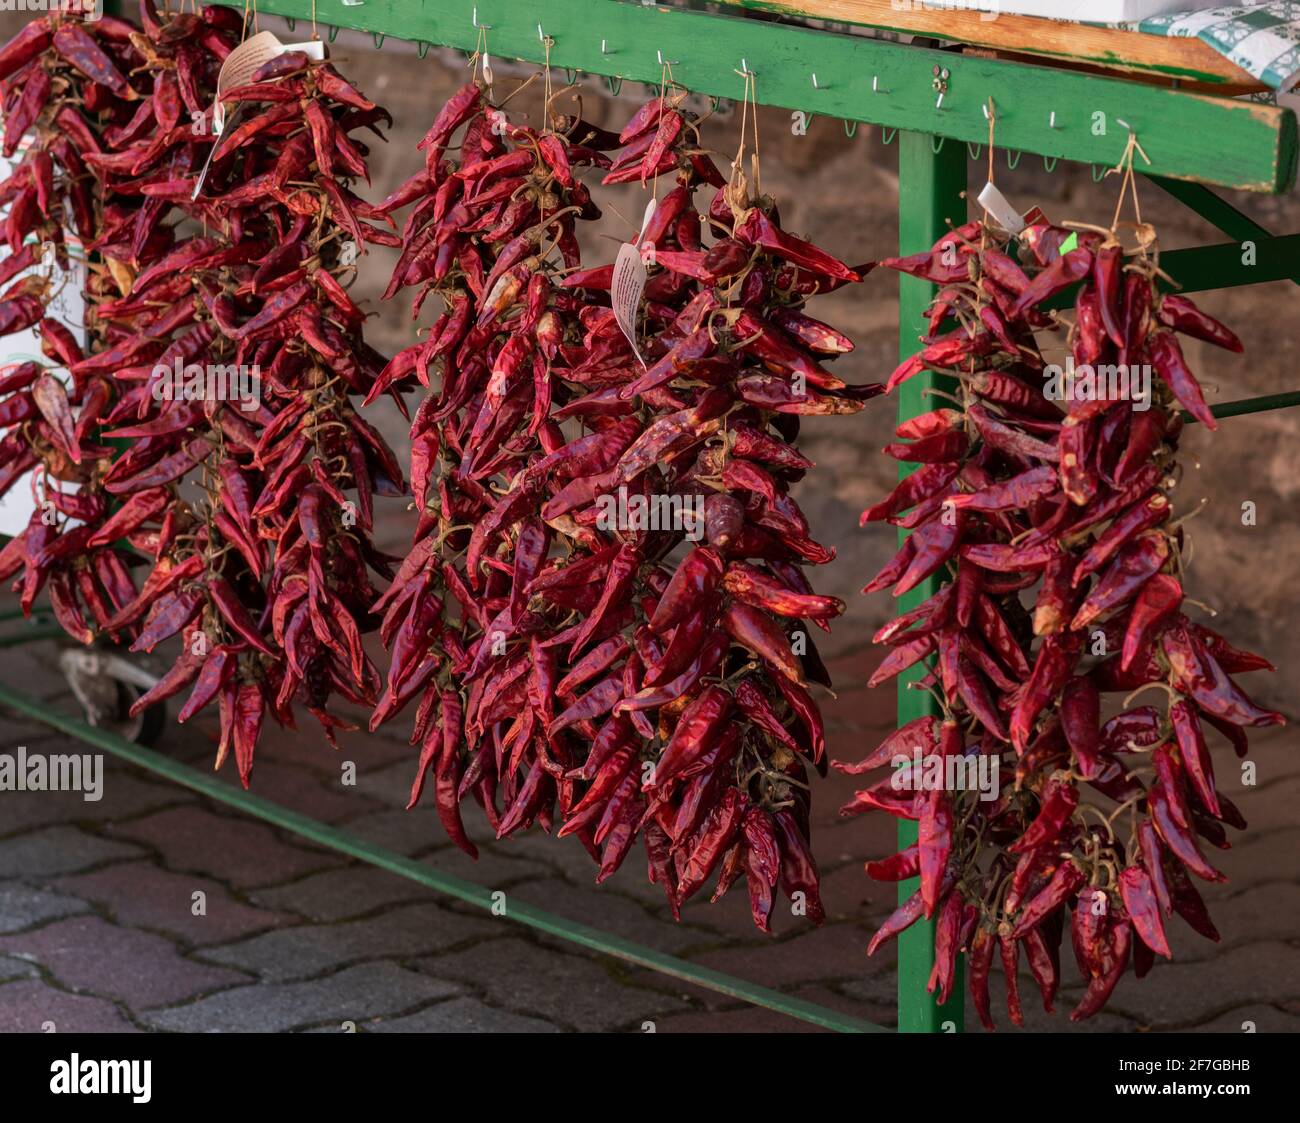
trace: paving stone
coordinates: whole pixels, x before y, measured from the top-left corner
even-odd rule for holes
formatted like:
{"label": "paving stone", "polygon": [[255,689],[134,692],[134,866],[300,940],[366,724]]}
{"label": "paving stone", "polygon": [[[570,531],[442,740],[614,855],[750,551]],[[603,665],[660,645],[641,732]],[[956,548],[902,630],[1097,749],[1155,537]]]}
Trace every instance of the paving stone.
{"label": "paving stone", "polygon": [[277,887],[255,891],[249,896],[253,902],[276,913],[291,912],[314,921],[329,922],[358,917],[385,906],[428,899],[434,895],[433,891],[406,878],[363,864],[355,864],[343,869],[326,871]]}
{"label": "paving stone", "polygon": [[[1256,763],[1258,784],[1262,786],[1300,773],[1300,733],[1293,725],[1248,730],[1250,748],[1246,759]],[[1226,751],[1216,753],[1216,762],[1222,762],[1219,770],[1227,772],[1231,767],[1237,774],[1228,778],[1229,790],[1240,787],[1240,763],[1236,763],[1235,755]],[[1211,747],[1226,744],[1225,740],[1211,732]],[[1248,679],[1245,684],[1248,690],[1250,685]],[[1236,798],[1235,792],[1231,792],[1232,798]]]}
{"label": "paving stone", "polygon": [[[558,872],[572,884],[592,887],[599,867],[577,839],[571,835],[559,840],[535,829],[523,835],[492,843],[501,853],[538,862]],[[637,876],[643,875],[645,867],[644,848],[639,846],[626,860],[625,868],[641,871]],[[466,817],[471,836],[479,828],[484,818],[475,807]],[[612,880],[624,881],[625,874],[621,869]]]}
{"label": "paving stone", "polygon": [[[290,763],[274,760],[262,760],[259,756],[254,775],[254,790],[260,796],[305,815],[329,823],[336,823],[353,816],[379,810],[381,803],[361,793],[358,787],[341,784],[339,768],[325,774],[309,768],[297,761]],[[233,787],[238,784],[237,772],[222,773],[222,779]],[[340,766],[343,758],[331,758]]]}
{"label": "paving stone", "polygon": [[1222,945],[1216,946],[1196,936],[1197,947],[1204,950],[1197,958],[1217,954],[1220,948],[1262,940],[1293,940],[1297,933],[1296,917],[1300,915],[1300,884],[1274,882],[1230,894],[1221,901],[1216,900],[1209,904],[1211,915],[1222,937]]}
{"label": "paving stone", "polygon": [[1243,1025],[1253,1023],[1253,1033],[1300,1033],[1300,1008],[1295,1012],[1288,1012],[1269,1005],[1255,1003],[1235,1008],[1191,1028],[1191,1032],[1218,1033],[1244,1033]]}
{"label": "paving stone", "polygon": [[447,845],[421,856],[421,862],[441,871],[492,889],[507,889],[523,881],[543,879],[553,876],[553,869],[543,863],[515,854],[507,844],[490,849],[485,845],[479,847],[479,858],[475,860],[453,845]]}
{"label": "paving stone", "polygon": [[39,980],[21,980],[0,986],[0,1032],[18,1032],[31,1033],[48,1032],[47,1023],[53,1023],[55,1033],[132,1033],[138,1031],[111,1002],[101,998],[69,994]]}
{"label": "paving stone", "polygon": [[1300,948],[1274,941],[1263,941],[1221,952],[1210,962],[1158,962],[1146,978],[1129,986],[1126,979],[1111,1000],[1110,1006],[1142,1025],[1159,1031],[1201,1024],[1205,1019],[1244,1005],[1300,999]]}
{"label": "paving stone", "polygon": [[1283,778],[1232,797],[1248,822],[1247,834],[1252,835],[1294,825],[1297,818],[1297,809],[1300,805],[1300,775]]}
{"label": "paving stone", "polygon": [[373,812],[345,820],[341,825],[347,832],[376,845],[408,856],[420,853],[435,845],[446,844],[446,837],[432,807],[417,807],[409,811],[391,809]]}
{"label": "paving stone", "polygon": [[40,973],[39,968],[32,962],[12,956],[0,956],[0,984],[17,979],[39,977]]}
{"label": "paving stone", "polygon": [[808,929],[803,933],[759,947],[736,945],[691,956],[693,962],[776,989],[787,990],[794,985],[811,981],[854,980],[869,971],[866,950],[872,932],[864,927],[849,922]]}
{"label": "paving stone", "polygon": [[62,894],[32,888],[13,881],[0,881],[0,933],[15,932],[49,920],[87,911],[88,907],[84,901]]}
{"label": "paving stone", "polygon": [[[270,889],[256,891],[250,897],[255,903],[277,911],[291,911],[314,921],[334,921],[358,917],[382,907],[414,901],[444,902],[444,898],[435,890],[404,877],[361,863],[343,869],[328,871]],[[534,863],[511,860],[485,851],[477,863],[451,846],[420,858],[423,864],[493,888],[504,888],[531,878],[545,877],[549,871]]]}
{"label": "paving stone", "polygon": [[671,996],[619,983],[604,962],[593,956],[564,954],[513,937],[482,941],[465,950],[416,960],[414,966],[439,978],[454,978],[483,993],[491,1003],[522,1013],[557,1021],[583,1032],[606,1030],[684,1008],[684,1002]]}
{"label": "paving stone", "polygon": [[356,753],[352,758],[357,765],[356,778],[356,792],[375,802],[392,807],[405,808],[410,796],[418,756],[414,748],[409,748],[408,758],[381,765]]}
{"label": "paving stone", "polygon": [[0,836],[12,836],[53,824],[103,824],[120,821],[170,806],[196,802],[196,798],[177,785],[164,785],[143,780],[138,773],[106,766],[103,799],[87,803],[78,792],[0,792]]}
{"label": "paving stone", "polygon": [[[230,941],[290,921],[277,913],[250,906],[236,899],[227,889],[215,881],[192,874],[180,874],[167,871],[149,861],[120,863],[94,872],[62,878],[52,883],[54,887],[94,903],[118,924],[165,932],[194,946]],[[193,893],[204,893],[204,915],[193,914]]]}
{"label": "paving stone", "polygon": [[1207,846],[1203,847],[1206,857],[1229,877],[1228,888],[1238,891],[1251,886],[1273,881],[1294,881],[1300,873],[1300,824],[1247,838],[1228,851],[1217,851]]}
{"label": "paving stone", "polygon": [[[146,1013],[141,1020],[157,1029],[185,1032],[280,1032],[330,1021],[360,1023],[380,1016],[404,1013],[433,1000],[458,994],[460,988],[454,983],[406,969],[390,962],[357,965],[326,977],[299,982],[253,984],[227,990],[173,1009]],[[0,1003],[8,987],[25,984],[11,984],[0,989]]]}
{"label": "paving stone", "polygon": [[302,978],[355,961],[385,958],[412,958],[500,932],[489,920],[459,915],[430,903],[387,910],[376,917],[342,923],[288,927],[227,945],[205,950],[204,958],[255,973],[264,980],[277,981]]}
{"label": "paving stone", "polygon": [[673,952],[713,939],[711,934],[689,926],[667,924],[635,902],[620,896],[602,893],[600,887],[579,888],[555,879],[525,883],[507,892],[507,910],[511,898],[517,898],[566,918],[613,933],[660,950]]}
{"label": "paving stone", "polygon": [[557,1033],[560,1029],[549,1021],[520,1015],[486,1005],[474,998],[459,998],[436,1004],[413,1014],[390,1019],[380,1019],[357,1026],[359,1031],[375,1033]]}
{"label": "paving stone", "polygon": [[325,852],[281,841],[268,826],[248,818],[215,814],[206,808],[195,806],[168,810],[113,828],[114,834],[155,847],[171,870],[207,875],[239,888],[254,888],[273,884],[317,870],[341,864],[342,860]]}
{"label": "paving stone", "polygon": [[19,876],[37,878],[77,872],[112,860],[139,856],[142,852],[138,847],[119,841],[100,837],[69,826],[58,826],[0,841],[0,877]]}
{"label": "paving stone", "polygon": [[649,1021],[654,1027],[651,1032],[671,1034],[692,1034],[825,1033],[832,1032],[819,1026],[769,1010],[746,1005],[725,1010],[693,1011],[657,1017]]}
{"label": "paving stone", "polygon": [[27,933],[0,938],[0,951],[27,956],[43,965],[58,981],[70,988],[120,1000],[134,1009],[171,1004],[200,993],[248,980],[244,974],[195,962],[183,957],[169,940],[135,929],[118,927],[92,915],[66,919]]}

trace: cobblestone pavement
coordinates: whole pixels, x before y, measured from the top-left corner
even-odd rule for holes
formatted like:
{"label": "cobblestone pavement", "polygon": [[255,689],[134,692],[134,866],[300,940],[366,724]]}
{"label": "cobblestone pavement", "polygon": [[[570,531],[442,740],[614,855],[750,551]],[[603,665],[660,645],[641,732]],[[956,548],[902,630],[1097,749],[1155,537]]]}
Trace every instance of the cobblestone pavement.
{"label": "cobblestone pavement", "polygon": [[[809,1026],[581,949],[439,896],[417,884],[326,850],[106,757],[103,800],[87,803],[79,793],[0,793],[0,1031],[121,1031],[337,1031],[349,1022],[361,1031],[641,1031],[651,1022],[658,1032],[801,1030]],[[395,730],[350,740],[336,757],[307,735],[273,734],[258,750],[253,791],[358,836],[507,894],[563,916],[880,1024],[893,1025],[895,1002],[893,957],[865,958],[864,944],[892,905],[888,891],[867,881],[860,862],[890,852],[893,824],[882,816],[839,820],[852,781],[834,774],[817,791],[814,838],[829,917],[823,929],[784,915],[770,939],[752,929],[743,891],[688,904],[678,925],[636,856],[605,886],[592,886],[593,866],[575,840],[534,836],[499,844],[474,820],[483,858],[475,865],[448,844],[429,809],[404,810],[414,756]],[[1054,1018],[1031,1008],[1029,1028],[1054,1030],[1237,1030],[1250,1021],[1261,1031],[1300,1030],[1299,758],[1294,732],[1281,729],[1253,741],[1259,785],[1241,791],[1222,760],[1222,781],[1251,824],[1220,861],[1231,881],[1206,892],[1224,937],[1218,946],[1171,928],[1176,961],[1158,965],[1145,981],[1126,980],[1106,1014],[1075,1028],[1063,1015],[1081,988],[1067,984]],[[850,650],[831,662],[841,693],[826,706],[832,756],[854,758],[893,724],[893,692],[864,688],[874,655]],[[45,642],[0,655],[1,681],[24,684],[52,707],[73,709],[54,664],[56,646]],[[0,714],[0,751],[74,751],[69,739],[35,723]],[[211,766],[211,728],[201,723],[168,728],[159,748],[200,768]],[[347,761],[356,765],[355,785],[342,782]]]}

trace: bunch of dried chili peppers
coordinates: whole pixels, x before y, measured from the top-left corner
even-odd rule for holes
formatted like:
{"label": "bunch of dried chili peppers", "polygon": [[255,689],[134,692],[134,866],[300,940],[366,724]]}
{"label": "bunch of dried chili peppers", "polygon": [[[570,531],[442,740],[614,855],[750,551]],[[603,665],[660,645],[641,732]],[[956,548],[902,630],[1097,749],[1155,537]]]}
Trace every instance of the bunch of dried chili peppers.
{"label": "bunch of dried chili peppers", "polygon": [[[727,184],[700,143],[698,120],[672,91],[642,107],[618,136],[550,110],[541,129],[510,123],[483,86],[471,83],[449,100],[423,142],[427,163],[384,207],[414,204],[391,289],[418,285],[415,309],[435,290],[446,306],[424,341],[396,357],[381,382],[439,381],[415,416],[413,476],[421,515],[415,548],[377,609],[420,623],[418,633],[392,627],[394,662],[380,720],[422,692],[413,740],[423,744],[413,803],[432,767],[438,808],[451,836],[469,851],[458,802],[472,792],[501,837],[538,822],[578,836],[610,877],[641,835],[652,880],[662,885],[674,911],[718,872],[718,894],[745,875],[756,922],[766,930],[777,885],[820,920],[816,867],[808,847],[808,759],[824,769],[822,722],[807,681],[829,683],[803,621],[826,625],[844,605],[811,591],[801,566],[828,562],[834,553],[815,542],[788,488],[813,465],[792,446],[801,413],[854,413],[879,387],[849,388],[822,365],[852,343],[802,310],[807,297],[859,279],[859,272],[781,229],[771,199],[751,198],[743,179]],[[676,177],[639,237],[648,270],[635,349],[620,328],[611,297],[614,266],[581,267],[574,223],[599,215],[575,168],[608,168],[605,184]],[[617,515],[662,500],[687,514],[668,524]],[[705,215],[693,203],[702,186],[716,191]]]}
{"label": "bunch of dried chili peppers", "polygon": [[99,440],[98,426],[114,397],[112,379],[85,367],[86,353],[106,345],[106,334],[91,315],[85,348],[59,316],[59,292],[88,248],[101,248],[101,261],[88,272],[81,296],[93,308],[126,246],[151,244],[146,198],[124,197],[108,201],[96,158],[125,135],[149,104],[146,81],[137,74],[142,62],[132,26],[111,16],[86,24],[74,16],[54,13],[34,17],[0,52],[0,91],[5,117],[3,156],[18,159],[0,188],[0,201],[8,207],[3,236],[9,252],[0,265],[0,335],[35,329],[43,358],[18,362],[0,374],[0,425],[8,431],[0,442],[0,495],[29,475],[36,504],[30,523],[0,551],[0,580],[19,575],[22,609],[29,613],[43,590],[59,625],[74,639],[87,644],[135,594],[128,554],[116,545],[103,484],[115,452]]}
{"label": "bunch of dried chili peppers", "polygon": [[[296,701],[318,717],[329,739],[344,722],[325,708],[334,693],[369,709],[381,682],[361,643],[377,593],[367,573],[392,574],[368,538],[374,495],[403,495],[402,473],[394,455],[350,401],[367,393],[385,362],[362,338],[363,315],[343,286],[365,242],[394,245],[398,239],[349,188],[366,174],[366,147],[350,134],[388,119],[329,65],[292,50],[267,61],[245,85],[223,93],[228,125],[218,137],[212,107],[221,63],[242,40],[244,19],[226,7],[159,16],[150,0],[142,0],[140,32],[114,20],[90,24],[111,52],[60,54],[119,100],[83,90],[79,114],[62,106],[48,109],[52,153],[70,137],[94,181],[89,248],[104,261],[91,280],[90,353],[63,358],[75,381],[78,428],[103,424],[102,437],[128,443],[124,452],[97,448],[96,472],[77,497],[98,504],[99,522],[77,527],[63,537],[117,562],[108,604],[87,600],[98,626],[74,635],[125,634],[144,652],[180,634],[182,653],[155,687],[135,702],[137,711],[193,685],[181,721],[217,701],[220,713],[219,765],[232,749],[245,784],[265,713],[288,725]],[[151,562],[139,592],[114,544],[125,541]],[[13,556],[50,560],[25,538]],[[80,396],[86,386],[99,392],[90,410]],[[47,53],[36,60],[63,81]],[[119,61],[136,83],[120,87]],[[57,53],[66,23],[49,36]]]}
{"label": "bunch of dried chili peppers", "polygon": [[[1138,224],[1134,251],[1126,254],[1113,230],[1055,227],[1035,211],[1017,242],[976,221],[954,229],[927,252],[881,264],[940,285],[921,352],[895,370],[889,388],[928,368],[954,377],[957,408],[939,408],[901,424],[889,455],[920,466],[862,518],[912,529],[903,547],[865,589],[904,592],[934,573],[952,577],[936,594],[879,630],[875,639],[891,648],[872,682],[883,681],[932,654],[937,663],[919,685],[937,689],[942,714],[910,721],[859,763],[835,765],[855,775],[892,764],[901,767],[856,795],[843,814],[877,808],[918,823],[919,842],[866,868],[871,877],[893,882],[920,875],[920,889],[881,926],[870,951],[923,917],[936,917],[931,989],[947,1000],[958,952],[966,951],[972,1001],[983,1024],[992,1029],[988,980],[995,951],[1005,973],[1009,1018],[1023,1022],[1016,974],[1022,950],[1049,1012],[1060,983],[1060,949],[1066,926],[1086,989],[1070,1017],[1077,1021],[1099,1011],[1130,964],[1140,978],[1169,949],[1164,920],[1176,913],[1202,936],[1219,938],[1191,878],[1222,881],[1197,840],[1227,848],[1225,826],[1246,827],[1239,811],[1215,785],[1206,725],[1245,755],[1247,727],[1284,721],[1252,703],[1229,676],[1271,666],[1183,614],[1183,521],[1173,517],[1182,408],[1211,429],[1216,425],[1178,343],[1179,334],[1240,351],[1238,338],[1182,296],[1161,291],[1154,231]],[[946,778],[982,760],[1015,772],[991,800]],[[1038,335],[1066,327],[1074,382],[1046,363]],[[1145,397],[1102,385],[1107,368],[1155,372]],[[1167,694],[1166,706],[1130,705],[1132,695],[1152,687]],[[1076,284],[1073,318],[1049,310],[1048,304]],[[1119,711],[1103,718],[1105,695],[1127,694]]]}

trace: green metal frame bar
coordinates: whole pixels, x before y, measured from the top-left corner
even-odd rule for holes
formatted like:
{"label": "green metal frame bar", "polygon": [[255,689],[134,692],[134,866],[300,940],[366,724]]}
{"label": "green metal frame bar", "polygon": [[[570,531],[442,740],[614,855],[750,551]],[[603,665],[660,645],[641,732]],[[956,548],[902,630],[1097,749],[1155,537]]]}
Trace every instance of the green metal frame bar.
{"label": "green metal frame bar", "polygon": [[[131,764],[314,843],[401,876],[443,894],[491,912],[499,907],[494,891],[422,863],[274,803],[161,754],[47,708],[5,686],[0,686],[0,706],[34,719]],[[828,1029],[856,1033],[890,1032],[886,1028],[711,969],[507,898],[505,918],[628,963]]]}
{"label": "green metal frame bar", "polygon": [[[750,18],[737,11],[721,14],[612,0],[368,0],[363,4],[316,0],[316,23],[371,32],[378,44],[387,36],[473,51],[480,35],[472,19],[489,26],[486,45],[491,54],[622,79],[660,84],[667,59],[677,82],[698,93],[727,98],[743,97],[742,65],[756,74],[759,101],[793,110],[982,143],[988,140],[987,101],[994,99],[998,147],[1108,166],[1123,158],[1130,128],[1139,136],[1154,174],[1261,192],[1285,191],[1294,183],[1298,148],[1296,117],[1290,110],[1054,68],[977,57]],[[312,0],[260,0],[257,11],[308,21]],[[947,88],[940,99],[932,85],[934,66],[948,70]]]}
{"label": "green metal frame bar", "polygon": [[[943,145],[937,153],[927,134],[910,132],[899,135],[899,255],[906,255],[928,249],[949,229],[966,221],[967,153],[962,145]],[[898,953],[898,1019],[901,1032],[939,1032],[947,1022],[955,1032],[963,1028],[964,989],[960,969],[947,1005],[940,1006],[926,989],[933,964],[934,920],[921,919],[900,935]],[[900,274],[899,307],[899,359],[904,359],[916,352],[926,310],[935,294],[935,286],[916,278]],[[940,711],[931,693],[913,686],[930,669],[928,660],[898,676],[897,724]],[[936,389],[951,389],[953,380],[926,370],[900,386],[897,409],[900,422],[932,408],[926,392]],[[896,602],[900,615],[937,592],[941,579],[931,576]],[[900,851],[917,840],[918,824],[900,819],[897,832]],[[898,884],[898,903],[903,904],[919,887],[919,877]],[[900,480],[921,466],[900,463]],[[900,545],[909,532],[899,531]]]}
{"label": "green metal frame bar", "polygon": [[[1181,203],[1208,221],[1223,233],[1241,242],[1248,241],[1258,242],[1272,239],[1274,235],[1202,184],[1170,179],[1158,176],[1149,176],[1150,181]],[[1300,269],[1288,276],[1293,281],[1300,284]]]}

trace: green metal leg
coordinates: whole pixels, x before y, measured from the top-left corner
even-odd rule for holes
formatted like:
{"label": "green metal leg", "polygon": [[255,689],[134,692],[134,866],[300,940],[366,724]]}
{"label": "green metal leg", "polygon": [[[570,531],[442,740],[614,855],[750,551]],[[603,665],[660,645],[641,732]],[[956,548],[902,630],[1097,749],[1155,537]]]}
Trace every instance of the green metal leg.
{"label": "green metal leg", "polygon": [[[964,144],[948,141],[935,154],[929,134],[905,132],[899,135],[899,254],[904,255],[928,249],[949,227],[966,221],[966,201],[960,196],[966,187],[966,150]],[[933,921],[919,921],[901,936],[899,948],[898,985],[898,1029],[903,1032],[937,1032],[962,1029],[964,988],[960,968],[949,1003],[941,1007],[926,990],[933,959]],[[906,276],[900,276],[900,360],[918,350],[918,336],[925,332],[923,314],[934,294],[934,285]],[[942,405],[922,392],[940,386],[940,380],[928,372],[908,380],[900,389],[898,416],[900,421]],[[938,711],[929,693],[908,687],[925,672],[919,666],[900,676],[898,690],[898,723]],[[938,581],[933,577],[899,599],[898,610],[903,613],[938,590]],[[916,823],[901,821],[897,835],[900,849],[916,841]],[[919,878],[899,884],[900,904],[919,888]],[[900,478],[912,470],[912,466],[900,466]]]}

